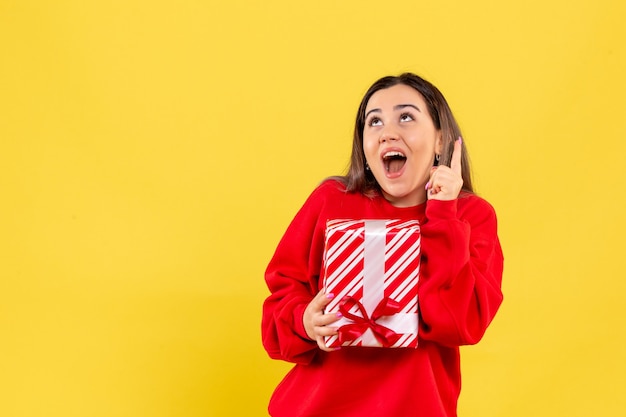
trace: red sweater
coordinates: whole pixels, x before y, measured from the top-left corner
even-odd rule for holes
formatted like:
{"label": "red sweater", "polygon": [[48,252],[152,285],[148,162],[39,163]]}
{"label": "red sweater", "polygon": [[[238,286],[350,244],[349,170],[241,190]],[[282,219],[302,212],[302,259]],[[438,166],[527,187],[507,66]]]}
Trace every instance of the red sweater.
{"label": "red sweater", "polygon": [[[454,201],[431,200],[419,206],[407,208],[394,207],[382,197],[369,198],[359,193],[347,193],[342,185],[331,179],[320,185],[309,197],[288,228],[267,268],[265,278],[271,294],[263,305],[262,332],[263,345],[271,357],[297,363],[275,390],[269,405],[270,415],[277,417],[350,416],[405,417],[455,417],[461,385],[460,375],[459,346],[478,343],[502,302],[501,285],[503,258],[498,238],[495,211],[486,201],[472,194],[464,194]],[[323,352],[306,334],[303,324],[304,309],[321,288],[320,270],[322,265],[325,227],[327,219],[417,219],[421,222],[422,244],[422,261],[418,286],[420,321],[418,349],[346,347],[334,352]]]}

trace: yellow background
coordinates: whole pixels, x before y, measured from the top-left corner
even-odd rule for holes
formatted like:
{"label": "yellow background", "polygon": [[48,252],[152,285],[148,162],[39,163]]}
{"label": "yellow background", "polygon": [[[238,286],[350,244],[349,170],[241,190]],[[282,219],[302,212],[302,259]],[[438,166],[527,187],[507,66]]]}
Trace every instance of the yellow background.
{"label": "yellow background", "polygon": [[353,119],[364,90],[379,76],[411,70],[434,82],[446,95],[461,125],[472,160],[478,192],[496,206],[505,254],[504,305],[481,344],[462,349],[464,384],[459,407],[461,416],[622,416],[626,406],[624,234],[626,126],[625,2],[620,0],[503,2],[499,1],[285,1],[0,0],[0,416],[263,416],[271,393],[290,365],[268,359],[260,344],[260,306],[267,293],[262,273],[283,231],[308,194],[323,177],[344,172],[348,160]]}

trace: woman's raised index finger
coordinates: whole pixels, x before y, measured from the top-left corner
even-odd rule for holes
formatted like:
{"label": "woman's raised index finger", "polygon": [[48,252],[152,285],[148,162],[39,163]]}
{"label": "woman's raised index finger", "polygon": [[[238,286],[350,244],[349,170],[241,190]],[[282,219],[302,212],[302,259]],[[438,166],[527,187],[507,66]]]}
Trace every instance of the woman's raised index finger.
{"label": "woman's raised index finger", "polygon": [[454,172],[460,175],[462,174],[462,139],[459,135],[459,138],[455,141],[452,155],[450,168]]}

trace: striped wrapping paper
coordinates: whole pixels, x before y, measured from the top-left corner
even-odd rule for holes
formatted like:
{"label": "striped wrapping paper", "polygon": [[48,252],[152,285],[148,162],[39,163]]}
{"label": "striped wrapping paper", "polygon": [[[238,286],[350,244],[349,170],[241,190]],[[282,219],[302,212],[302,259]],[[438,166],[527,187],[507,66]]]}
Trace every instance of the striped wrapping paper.
{"label": "striped wrapping paper", "polygon": [[[332,325],[340,327],[340,334],[326,338],[327,347],[350,346],[400,347],[417,347],[418,319],[418,303],[417,286],[419,277],[421,236],[419,222],[415,220],[329,220],[327,224],[322,276],[325,292],[336,295],[326,307],[325,313],[343,312],[343,317]],[[386,333],[390,338],[385,339],[380,333]],[[391,310],[382,304],[394,305]],[[387,308],[382,313],[380,308]]]}

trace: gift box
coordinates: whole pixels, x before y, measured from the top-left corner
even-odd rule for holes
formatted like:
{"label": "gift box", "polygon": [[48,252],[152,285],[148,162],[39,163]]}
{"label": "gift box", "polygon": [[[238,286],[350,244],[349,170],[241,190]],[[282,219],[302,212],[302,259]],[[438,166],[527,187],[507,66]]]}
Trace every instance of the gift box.
{"label": "gift box", "polygon": [[338,334],[325,338],[326,347],[353,346],[398,347],[418,347],[418,296],[417,289],[420,265],[420,247],[421,239],[419,222],[415,220],[329,220],[326,227],[325,246],[322,273],[323,284],[326,293],[333,293],[334,297],[325,309],[325,313],[341,312],[342,318],[331,325],[339,327]]}

